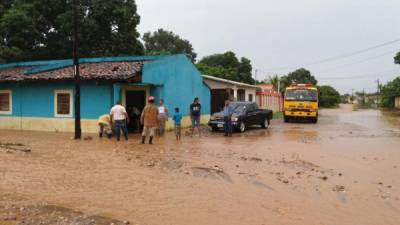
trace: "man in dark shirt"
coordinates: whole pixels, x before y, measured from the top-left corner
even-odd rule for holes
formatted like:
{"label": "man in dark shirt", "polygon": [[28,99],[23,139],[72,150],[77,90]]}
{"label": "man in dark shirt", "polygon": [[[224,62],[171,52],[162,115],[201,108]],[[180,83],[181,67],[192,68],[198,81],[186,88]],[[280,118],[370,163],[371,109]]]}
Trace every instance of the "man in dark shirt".
{"label": "man in dark shirt", "polygon": [[232,116],[234,112],[234,110],[232,106],[230,105],[230,101],[226,99],[224,109],[223,108],[224,125],[225,136],[232,136]]}
{"label": "man in dark shirt", "polygon": [[194,129],[195,128],[197,128],[199,136],[200,136],[200,124],[201,108],[201,104],[199,103],[199,99],[200,98],[196,97],[193,102],[190,106],[190,112],[192,125],[191,134],[193,137]]}

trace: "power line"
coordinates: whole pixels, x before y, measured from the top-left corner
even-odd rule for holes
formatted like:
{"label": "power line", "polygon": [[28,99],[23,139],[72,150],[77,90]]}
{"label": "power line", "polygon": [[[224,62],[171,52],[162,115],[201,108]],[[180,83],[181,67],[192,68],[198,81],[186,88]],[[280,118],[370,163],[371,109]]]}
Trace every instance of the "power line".
{"label": "power line", "polygon": [[315,73],[326,72],[333,71],[341,68],[350,66],[358,64],[369,61],[375,59],[391,54],[395,53],[399,51],[400,51],[400,50],[394,50],[396,51],[391,50],[393,51],[383,53],[383,54],[378,55],[366,58],[355,62],[346,64],[340,65],[336,67],[332,67],[332,68],[320,71],[315,72]]}
{"label": "power line", "polygon": [[378,74],[390,73],[394,72],[398,72],[400,73],[398,70],[387,70],[389,71],[384,71],[369,73],[367,73],[363,75],[346,75],[348,76],[343,75],[339,76],[325,77],[318,77],[318,79],[349,79],[366,78],[376,78]]}
{"label": "power line", "polygon": [[400,38],[394,40],[377,45],[363,49],[354,52],[342,54],[337,56],[331,57],[325,59],[307,63],[299,65],[286,66],[280,67],[271,68],[260,70],[259,68],[259,71],[266,72],[271,72],[284,70],[288,69],[299,68],[307,66],[319,64],[337,60],[350,57],[356,55],[366,52],[385,46],[400,42]]}
{"label": "power line", "polygon": [[[352,79],[369,78],[376,78],[377,76],[377,74],[382,74],[389,73],[398,72],[400,76],[400,71],[398,70],[386,70],[388,71],[383,71],[366,73],[362,75],[358,75],[350,74],[346,75],[332,76],[325,77],[317,76],[315,77],[319,80],[323,80],[330,79],[328,80],[341,79]],[[284,76],[286,75],[282,75],[276,74],[278,76]],[[394,74],[389,74],[392,75]]]}

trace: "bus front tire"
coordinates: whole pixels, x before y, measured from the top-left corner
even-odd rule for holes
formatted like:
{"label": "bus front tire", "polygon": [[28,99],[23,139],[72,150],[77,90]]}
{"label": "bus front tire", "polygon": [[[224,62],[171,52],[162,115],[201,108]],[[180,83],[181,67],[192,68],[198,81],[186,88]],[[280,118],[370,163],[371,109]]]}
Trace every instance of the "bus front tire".
{"label": "bus front tire", "polygon": [[284,115],[283,118],[283,119],[285,123],[289,122],[289,118],[288,117]]}

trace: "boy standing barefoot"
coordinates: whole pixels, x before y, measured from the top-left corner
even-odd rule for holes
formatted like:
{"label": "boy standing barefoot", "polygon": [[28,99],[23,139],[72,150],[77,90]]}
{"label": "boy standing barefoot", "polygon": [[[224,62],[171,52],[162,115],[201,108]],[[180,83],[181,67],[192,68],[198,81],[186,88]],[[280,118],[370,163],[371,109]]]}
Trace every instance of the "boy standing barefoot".
{"label": "boy standing barefoot", "polygon": [[182,116],[178,107],[176,109],[175,107],[175,112],[173,116],[173,120],[175,121],[175,132],[176,140],[180,140],[181,138],[181,124]]}

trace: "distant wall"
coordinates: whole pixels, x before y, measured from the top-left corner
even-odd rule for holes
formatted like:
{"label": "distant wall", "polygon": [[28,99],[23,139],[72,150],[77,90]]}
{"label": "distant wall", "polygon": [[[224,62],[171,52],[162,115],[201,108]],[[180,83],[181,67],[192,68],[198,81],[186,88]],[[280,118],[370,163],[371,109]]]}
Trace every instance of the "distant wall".
{"label": "distant wall", "polygon": [[274,92],[258,92],[257,95],[256,101],[257,103],[260,107],[261,108],[269,109],[275,112],[284,110],[283,109],[283,98],[281,94]]}
{"label": "distant wall", "polygon": [[395,97],[395,102],[394,100],[395,106],[394,104],[395,108],[400,109],[400,96],[396,96],[398,97]]}

